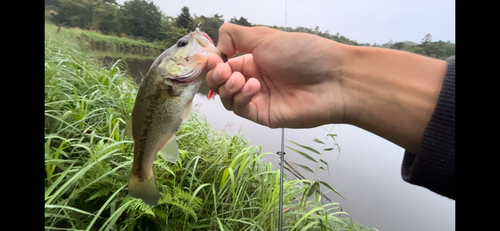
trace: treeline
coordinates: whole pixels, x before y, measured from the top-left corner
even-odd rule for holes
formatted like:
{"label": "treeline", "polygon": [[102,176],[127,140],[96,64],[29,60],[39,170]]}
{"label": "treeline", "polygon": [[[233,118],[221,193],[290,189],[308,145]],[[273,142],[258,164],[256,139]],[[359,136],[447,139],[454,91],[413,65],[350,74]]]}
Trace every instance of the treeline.
{"label": "treeline", "polygon": [[[441,40],[436,42],[432,42],[432,36],[430,33],[424,36],[420,44],[413,42],[409,41],[397,42],[390,41],[381,45],[375,44],[371,45],[370,43],[359,43],[355,40],[351,40],[342,35],[337,32],[335,35],[331,35],[327,29],[325,32],[320,31],[318,25],[313,29],[300,26],[294,29],[288,26],[286,31],[295,32],[301,32],[313,34],[345,44],[361,46],[369,46],[387,48],[401,50],[419,54],[435,58],[441,59],[445,59],[455,54],[455,44],[449,41],[445,42]],[[272,26],[272,28],[284,30],[284,27]],[[266,24],[261,26],[267,26]]]}
{"label": "treeline", "polygon": [[429,33],[422,39],[421,44],[410,43],[406,42],[397,42],[392,45],[392,40],[386,45],[393,49],[403,50],[407,51],[427,56],[440,59],[445,59],[455,54],[455,44],[449,41],[445,42],[441,40],[436,42],[432,42],[432,35]]}
{"label": "treeline", "polygon": [[[216,14],[209,16],[198,16],[190,14],[188,6],[183,7],[179,15],[175,17],[164,14],[153,1],[143,0],[132,0],[126,1],[122,4],[118,4],[115,0],[45,0],[45,14],[47,20],[58,26],[77,27],[83,29],[97,31],[103,34],[154,42],[167,48],[174,44],[177,40],[200,25],[201,29],[211,37],[216,45],[218,41],[218,30],[221,25],[226,22],[223,15]],[[426,35],[420,44],[409,42],[391,42],[381,45],[365,43],[359,43],[355,40],[351,40],[337,33],[333,35],[327,30],[323,33],[317,25],[315,29],[299,26],[295,28],[287,27],[287,31],[294,32],[301,32],[313,34],[345,44],[363,46],[373,46],[404,50],[432,57],[443,59],[455,54],[455,44],[441,41],[431,43],[431,34]],[[249,22],[247,18],[242,17],[238,18],[234,17],[227,22],[245,26],[258,26]],[[276,26],[260,25],[282,30],[286,28]]]}
{"label": "treeline", "polygon": [[[301,26],[297,26],[296,28],[288,27],[286,29],[287,32],[297,32],[308,33],[313,34],[342,43],[351,45],[366,46],[370,44],[366,43],[359,43],[355,40],[351,40],[342,35],[341,36],[338,32],[334,35],[330,34],[328,30],[324,32],[320,31],[319,26],[316,26],[314,29]],[[285,28],[281,26],[277,26],[259,25],[260,26],[267,26],[272,28],[281,30],[285,31]]]}
{"label": "treeline", "polygon": [[[216,14],[209,16],[194,16],[190,14],[188,7],[183,7],[179,15],[176,17],[165,15],[154,2],[145,0],[132,0],[126,1],[122,4],[118,4],[115,0],[45,0],[45,16],[48,21],[58,26],[71,27],[94,31],[107,35],[130,38],[150,42],[160,43],[167,48],[174,44],[177,40],[200,25],[201,30],[208,34],[216,45],[218,40],[218,29],[225,21],[222,15]],[[238,19],[234,17],[228,21],[237,24],[247,26],[253,26],[245,18],[241,17]]]}

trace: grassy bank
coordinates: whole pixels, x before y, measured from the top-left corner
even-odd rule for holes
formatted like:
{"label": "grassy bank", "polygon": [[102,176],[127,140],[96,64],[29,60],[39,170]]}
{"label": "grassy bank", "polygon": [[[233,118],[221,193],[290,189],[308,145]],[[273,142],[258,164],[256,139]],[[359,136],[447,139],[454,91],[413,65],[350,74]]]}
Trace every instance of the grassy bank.
{"label": "grassy bank", "polygon": [[[119,61],[109,67],[102,67],[88,52],[89,48],[77,40],[70,30],[57,32],[51,25],[45,35],[45,230],[276,230],[278,215],[279,172],[274,170],[271,163],[263,164],[262,157],[270,153],[261,153],[259,146],[251,146],[238,135],[233,136],[214,130],[199,113],[195,112],[188,121],[182,124],[177,134],[181,157],[177,163],[172,165],[159,158],[155,161],[154,169],[161,196],[158,206],[149,207],[140,200],[127,196],[127,181],[132,166],[133,150],[133,141],[124,135],[125,122],[133,108],[137,87],[122,68]],[[313,184],[307,180],[288,180],[284,181],[284,230],[361,230],[357,226],[337,217],[342,214],[337,203],[321,204],[321,194],[316,193],[309,199],[303,195]]]}
{"label": "grassy bank", "polygon": [[155,58],[165,50],[160,43],[152,43],[141,40],[136,40],[125,37],[119,37],[106,35],[93,31],[83,30],[76,28],[60,28],[59,33],[57,33],[58,27],[49,23],[45,23],[45,30],[65,36],[71,37],[73,40],[77,40],[82,43],[86,43],[87,47],[92,51],[96,51],[96,55],[109,56],[115,54],[137,57],[142,57]]}

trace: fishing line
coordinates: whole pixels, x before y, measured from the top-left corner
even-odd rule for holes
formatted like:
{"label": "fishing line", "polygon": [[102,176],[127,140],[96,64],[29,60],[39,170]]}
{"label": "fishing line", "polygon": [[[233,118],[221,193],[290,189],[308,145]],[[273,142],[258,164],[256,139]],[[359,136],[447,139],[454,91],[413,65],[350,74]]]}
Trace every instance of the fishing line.
{"label": "fishing line", "polygon": [[[284,147],[284,136],[285,132],[284,128],[282,128],[281,141],[281,151],[277,153],[280,155],[280,182],[279,203],[279,211],[278,230],[282,231],[283,210],[283,187],[284,167],[284,154],[285,156]],[[287,30],[287,0],[285,0],[285,33]]]}

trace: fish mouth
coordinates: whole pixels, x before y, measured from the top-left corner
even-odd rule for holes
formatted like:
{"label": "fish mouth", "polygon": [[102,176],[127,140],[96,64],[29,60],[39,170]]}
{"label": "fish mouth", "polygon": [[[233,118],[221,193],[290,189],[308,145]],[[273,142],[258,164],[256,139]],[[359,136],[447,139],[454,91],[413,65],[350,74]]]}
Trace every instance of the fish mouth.
{"label": "fish mouth", "polygon": [[[193,34],[195,39],[198,43],[200,45],[205,48],[211,43],[212,44],[214,45],[214,43],[210,37],[204,32],[202,32],[198,25],[198,27],[191,33]],[[207,39],[208,41],[209,43],[207,43]]]}
{"label": "fish mouth", "polygon": [[193,70],[189,72],[184,75],[175,77],[176,78],[169,78],[172,82],[179,83],[188,83],[192,82],[198,78],[196,77],[199,77],[202,71],[201,69],[195,68]]}
{"label": "fish mouth", "polygon": [[202,35],[204,36],[201,38],[199,37],[195,37],[195,39],[199,45],[203,47],[203,48],[207,48],[209,46],[210,42],[211,41],[207,41],[207,39],[202,38],[206,36]]}
{"label": "fish mouth", "polygon": [[173,83],[180,84],[188,84],[192,82],[194,82],[195,78],[187,80],[177,79],[172,79],[171,77],[170,81]]}

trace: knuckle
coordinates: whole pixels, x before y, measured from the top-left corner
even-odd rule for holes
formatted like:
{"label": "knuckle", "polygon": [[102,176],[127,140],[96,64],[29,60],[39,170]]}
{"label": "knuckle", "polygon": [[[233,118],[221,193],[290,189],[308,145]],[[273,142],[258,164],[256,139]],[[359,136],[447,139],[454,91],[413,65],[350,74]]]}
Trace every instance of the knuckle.
{"label": "knuckle", "polygon": [[215,83],[213,79],[213,71],[209,71],[206,76],[206,80],[207,84],[211,90],[212,90],[217,93],[215,90],[219,90],[217,89],[218,87]]}
{"label": "knuckle", "polygon": [[222,24],[219,29],[219,32],[222,32],[227,30],[234,24],[227,22],[223,24]]}
{"label": "knuckle", "polygon": [[231,106],[230,100],[224,99],[223,100],[221,95],[221,100],[223,104],[223,105],[227,110],[232,111],[233,111],[232,104]]}

